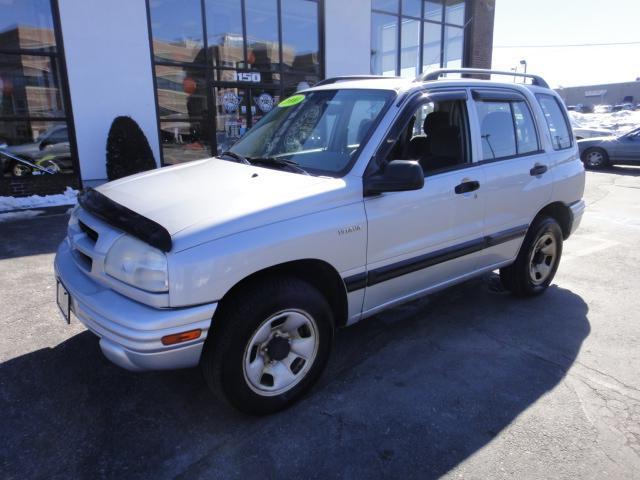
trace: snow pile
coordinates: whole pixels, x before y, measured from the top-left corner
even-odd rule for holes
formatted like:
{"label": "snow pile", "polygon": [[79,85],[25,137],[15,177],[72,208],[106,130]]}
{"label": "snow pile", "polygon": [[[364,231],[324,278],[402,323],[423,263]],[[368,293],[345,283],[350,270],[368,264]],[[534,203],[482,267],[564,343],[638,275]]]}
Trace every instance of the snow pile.
{"label": "snow pile", "polygon": [[27,197],[0,197],[0,212],[4,212],[13,210],[37,208],[65,205],[75,205],[78,191],[70,187],[67,187],[64,193],[44,196],[34,195]]}
{"label": "snow pile", "polygon": [[569,112],[574,128],[598,129],[611,130],[621,134],[633,129],[640,127],[640,110],[636,111],[625,111],[627,110],[609,113],[581,113],[573,111]]}
{"label": "snow pile", "polygon": [[0,213],[0,223],[6,221],[11,221],[27,219],[41,215],[46,212],[39,210],[23,210],[21,211],[16,211],[4,213]]}

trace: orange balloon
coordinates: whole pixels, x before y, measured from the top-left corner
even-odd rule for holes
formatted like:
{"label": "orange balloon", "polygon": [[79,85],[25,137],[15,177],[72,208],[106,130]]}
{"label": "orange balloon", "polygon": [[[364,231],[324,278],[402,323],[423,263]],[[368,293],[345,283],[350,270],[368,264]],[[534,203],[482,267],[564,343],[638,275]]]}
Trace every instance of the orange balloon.
{"label": "orange balloon", "polygon": [[195,81],[190,77],[186,77],[183,81],[183,88],[184,92],[190,95],[194,94],[197,88],[197,85]]}

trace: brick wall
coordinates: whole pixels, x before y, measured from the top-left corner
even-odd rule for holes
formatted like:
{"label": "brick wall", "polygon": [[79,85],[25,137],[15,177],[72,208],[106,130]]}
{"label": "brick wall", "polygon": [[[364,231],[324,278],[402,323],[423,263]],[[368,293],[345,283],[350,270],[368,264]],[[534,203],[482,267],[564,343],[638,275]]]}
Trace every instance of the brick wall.
{"label": "brick wall", "polygon": [[8,178],[0,178],[0,196],[16,196],[45,195],[56,194],[64,192],[67,186],[77,189],[79,188],[79,183],[76,175],[54,174],[56,175],[43,175]]}
{"label": "brick wall", "polygon": [[470,0],[470,22],[467,28],[467,55],[466,59],[467,67],[480,68],[491,68],[493,43],[493,30],[494,26],[495,0]]}

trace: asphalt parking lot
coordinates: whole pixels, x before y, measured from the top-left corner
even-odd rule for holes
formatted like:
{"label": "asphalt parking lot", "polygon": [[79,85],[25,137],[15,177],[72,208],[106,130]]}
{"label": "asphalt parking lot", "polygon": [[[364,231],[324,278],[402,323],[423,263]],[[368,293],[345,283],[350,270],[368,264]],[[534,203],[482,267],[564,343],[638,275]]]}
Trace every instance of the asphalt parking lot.
{"label": "asphalt parking lot", "polygon": [[112,366],[100,353],[96,338],[75,321],[70,327],[63,323],[55,305],[52,266],[54,250],[65,234],[66,214],[0,223],[0,477],[7,479],[44,478],[432,478],[552,478],[563,479],[640,478],[640,248],[640,170],[618,168],[611,172],[588,173],[586,198],[588,209],[580,231],[565,244],[564,257],[553,285],[543,297],[522,301],[500,291],[492,275],[385,313],[338,333],[336,349],[327,372],[312,393],[288,411],[265,418],[248,417],[214,401],[197,370],[136,374]]}

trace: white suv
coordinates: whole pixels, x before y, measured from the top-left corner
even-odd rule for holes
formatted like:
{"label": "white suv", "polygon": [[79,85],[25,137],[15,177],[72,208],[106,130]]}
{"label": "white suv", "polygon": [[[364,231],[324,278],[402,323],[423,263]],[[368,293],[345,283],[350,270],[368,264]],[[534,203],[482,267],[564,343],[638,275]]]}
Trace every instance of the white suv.
{"label": "white suv", "polygon": [[[55,260],[59,303],[67,321],[71,312],[99,338],[102,351],[112,362],[131,370],[170,369],[201,365],[208,384],[242,411],[271,413],[290,404],[315,382],[327,362],[335,330],[399,304],[499,268],[504,286],[518,296],[540,295],[549,285],[559,265],[563,243],[577,227],[583,214],[584,172],[562,100],[536,75],[531,85],[502,83],[468,78],[437,80],[447,70],[426,75],[414,81],[395,78],[333,78],[282,101],[227,152],[218,157],[150,171],[83,191]],[[488,71],[462,70],[457,73],[488,75]]]}

